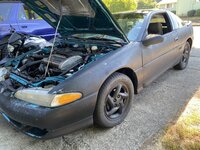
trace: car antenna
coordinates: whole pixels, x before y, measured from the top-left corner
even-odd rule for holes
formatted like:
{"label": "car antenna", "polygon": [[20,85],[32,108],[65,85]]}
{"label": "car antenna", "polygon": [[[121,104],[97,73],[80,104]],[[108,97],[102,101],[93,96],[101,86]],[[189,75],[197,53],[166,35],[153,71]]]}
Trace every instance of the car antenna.
{"label": "car antenna", "polygon": [[59,21],[56,28],[55,35],[54,36],[52,45],[50,53],[48,60],[47,67],[46,68],[44,77],[46,77],[48,72],[49,67],[52,55],[54,50],[54,46],[56,41],[58,30],[59,27],[62,19],[63,14],[62,9],[62,0],[59,0],[59,6],[60,16]]}

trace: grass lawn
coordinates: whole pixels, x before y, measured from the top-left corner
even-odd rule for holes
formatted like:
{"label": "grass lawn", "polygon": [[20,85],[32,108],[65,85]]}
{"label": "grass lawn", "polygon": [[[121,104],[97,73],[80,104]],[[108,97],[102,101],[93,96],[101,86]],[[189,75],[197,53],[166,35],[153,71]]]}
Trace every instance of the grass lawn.
{"label": "grass lawn", "polygon": [[195,94],[186,107],[184,111],[181,115],[177,122],[168,129],[162,140],[162,145],[168,150],[200,150],[200,88],[199,91]]}

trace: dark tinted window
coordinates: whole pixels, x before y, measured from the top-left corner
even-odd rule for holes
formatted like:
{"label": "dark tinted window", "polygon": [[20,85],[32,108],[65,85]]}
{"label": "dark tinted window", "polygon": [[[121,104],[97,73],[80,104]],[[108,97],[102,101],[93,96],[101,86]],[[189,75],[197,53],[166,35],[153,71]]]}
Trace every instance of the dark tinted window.
{"label": "dark tinted window", "polygon": [[140,32],[140,30],[142,27],[144,20],[145,15],[144,14],[134,13],[121,13],[117,14],[113,14],[114,18],[115,18],[119,25],[127,36],[129,40],[134,41],[136,40]]}
{"label": "dark tinted window", "polygon": [[0,3],[0,22],[7,21],[9,18],[13,5],[14,4],[8,3]]}

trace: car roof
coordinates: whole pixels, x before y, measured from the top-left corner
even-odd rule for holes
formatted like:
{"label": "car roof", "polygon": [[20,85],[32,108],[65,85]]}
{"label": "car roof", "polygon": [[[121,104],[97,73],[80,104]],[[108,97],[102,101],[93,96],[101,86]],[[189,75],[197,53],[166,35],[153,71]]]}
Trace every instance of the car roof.
{"label": "car roof", "polygon": [[125,11],[121,12],[113,13],[113,15],[128,14],[133,14],[131,13],[138,14],[142,14],[146,15],[144,14],[155,13],[162,13],[167,12],[167,10],[159,9],[140,9],[142,10],[130,11]]}

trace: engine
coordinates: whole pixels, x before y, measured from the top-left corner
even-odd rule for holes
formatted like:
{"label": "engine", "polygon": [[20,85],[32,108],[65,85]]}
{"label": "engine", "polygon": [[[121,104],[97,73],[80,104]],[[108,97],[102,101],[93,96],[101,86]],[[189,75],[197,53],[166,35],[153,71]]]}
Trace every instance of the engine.
{"label": "engine", "polygon": [[9,86],[11,83],[11,87],[17,89],[23,87],[45,87],[54,86],[62,82],[67,78],[71,76],[85,67],[89,63],[103,56],[107,53],[119,47],[121,45],[108,45],[108,46],[101,44],[82,43],[78,44],[76,42],[68,40],[58,39],[55,44],[52,51],[52,43],[47,41],[42,38],[38,37],[22,36],[21,39],[19,35],[18,38],[14,38],[13,42],[8,43],[7,50],[4,49],[5,54],[7,54],[0,62],[1,67],[0,72],[0,81],[9,81]]}
{"label": "engine", "polygon": [[72,74],[76,69],[76,71],[80,69],[80,67],[84,65],[84,61],[85,55],[81,52],[79,52],[73,53],[73,51],[66,48],[67,49],[61,48],[63,49],[55,49],[50,58],[49,54],[45,54],[43,50],[36,52],[38,53],[31,54],[31,56],[23,58],[17,68],[18,69],[13,69],[12,72],[13,73],[33,82],[36,82],[41,80],[45,78],[45,77],[58,76],[65,76],[69,75],[70,71]]}

